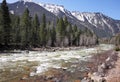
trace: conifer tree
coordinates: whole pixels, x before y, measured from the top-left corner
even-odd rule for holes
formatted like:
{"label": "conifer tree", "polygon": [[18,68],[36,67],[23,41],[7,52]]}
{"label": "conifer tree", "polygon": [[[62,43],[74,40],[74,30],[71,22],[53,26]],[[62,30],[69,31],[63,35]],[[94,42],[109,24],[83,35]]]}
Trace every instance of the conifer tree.
{"label": "conifer tree", "polygon": [[38,17],[38,15],[36,14],[33,20],[32,31],[32,42],[33,40],[32,45],[37,47],[39,45],[40,41],[39,33],[40,27],[39,29],[40,25]]}
{"label": "conifer tree", "polygon": [[72,46],[72,24],[71,26],[70,22],[66,28],[66,31],[68,39],[68,45],[71,46]]}
{"label": "conifer tree", "polygon": [[62,47],[63,45],[63,41],[65,34],[65,27],[64,23],[63,18],[60,18],[58,21],[56,29],[57,36],[56,37],[59,45],[60,44]]}
{"label": "conifer tree", "polygon": [[46,45],[48,46],[52,46],[50,45],[51,43],[51,36],[52,38],[51,33],[51,22],[49,21],[46,25],[46,32],[47,30],[46,35]]}
{"label": "conifer tree", "polygon": [[14,21],[12,25],[12,29],[13,27],[12,32],[13,42],[17,44],[19,44],[21,40],[20,31],[20,17],[19,16],[15,16],[15,19],[12,21]]}
{"label": "conifer tree", "polygon": [[65,36],[67,36],[67,30],[66,32],[67,27],[69,24],[67,17],[65,15],[64,22],[64,28]]}
{"label": "conifer tree", "polygon": [[72,43],[74,46],[76,43],[76,38],[77,26],[75,24],[72,28],[73,31],[72,36],[73,36]]}
{"label": "conifer tree", "polygon": [[40,29],[40,41],[42,46],[46,46],[46,36],[47,32],[46,25],[46,16],[47,15],[43,14],[42,21]]}
{"label": "conifer tree", "polygon": [[1,5],[1,10],[2,18],[1,16],[2,23],[1,23],[3,30],[3,35],[4,45],[8,46],[10,44],[11,38],[11,21],[9,13],[9,10],[7,5],[6,0],[3,0],[3,1]]}
{"label": "conifer tree", "polygon": [[2,25],[2,18],[1,7],[0,8],[0,45],[3,45],[4,42],[3,37],[3,33],[4,31]]}
{"label": "conifer tree", "polygon": [[56,33],[54,25],[51,31],[51,46],[54,47],[55,46],[56,38]]}
{"label": "conifer tree", "polygon": [[26,9],[22,16],[21,21],[21,42],[24,47],[29,47],[30,45],[30,44],[31,40],[30,42],[31,36],[31,18],[29,12],[29,11],[30,10]]}
{"label": "conifer tree", "polygon": [[65,15],[64,22],[64,26],[67,27],[69,23],[67,17]]}

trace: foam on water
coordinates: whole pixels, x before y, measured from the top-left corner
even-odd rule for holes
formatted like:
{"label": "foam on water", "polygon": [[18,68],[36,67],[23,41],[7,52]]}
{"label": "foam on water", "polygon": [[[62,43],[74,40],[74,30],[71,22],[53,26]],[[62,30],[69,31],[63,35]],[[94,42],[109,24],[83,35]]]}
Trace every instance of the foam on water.
{"label": "foam on water", "polygon": [[4,54],[0,56],[0,69],[2,69],[6,68],[6,67],[11,69],[12,67],[16,67],[17,69],[17,66],[25,65],[29,64],[33,62],[37,62],[36,69],[36,71],[35,72],[31,72],[30,75],[33,76],[33,75],[42,73],[50,69],[50,68],[54,68],[59,69],[57,68],[62,68],[62,63],[60,62],[65,62],[63,63],[70,62],[75,62],[70,59],[82,60],[86,60],[88,58],[86,57],[91,57],[90,54],[97,53],[98,53],[98,51],[100,52],[104,50],[109,50],[113,48],[113,46],[111,45],[107,45],[103,44],[101,45],[97,46],[99,47],[89,48],[76,50],[64,51],[48,52],[31,51],[29,52],[31,53],[26,53],[14,54],[4,55]]}

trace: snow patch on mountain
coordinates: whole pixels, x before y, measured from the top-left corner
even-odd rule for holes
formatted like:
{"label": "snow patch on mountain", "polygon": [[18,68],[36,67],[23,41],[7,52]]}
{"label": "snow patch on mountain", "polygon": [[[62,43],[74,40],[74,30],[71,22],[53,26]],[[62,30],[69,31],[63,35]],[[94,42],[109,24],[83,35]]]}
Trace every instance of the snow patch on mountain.
{"label": "snow patch on mountain", "polygon": [[50,12],[57,16],[66,16],[72,18],[76,18],[71,14],[72,13],[63,7],[65,6],[53,4],[47,3],[39,3],[40,7],[41,6]]}
{"label": "snow patch on mountain", "polygon": [[[89,21],[90,23],[91,21],[91,20],[95,18],[96,14],[96,13],[85,12],[81,12],[73,11],[72,14],[73,15],[78,19],[82,21],[85,21],[85,19]],[[97,23],[97,20],[93,21],[96,23]]]}
{"label": "snow patch on mountain", "polygon": [[28,2],[32,2],[32,0],[18,0],[21,1]]}
{"label": "snow patch on mountain", "polygon": [[9,11],[11,12],[9,13],[14,14],[14,11],[12,10]]}
{"label": "snow patch on mountain", "polygon": [[27,2],[32,2],[32,0],[19,0],[20,2],[24,2],[24,4]]}
{"label": "snow patch on mountain", "polygon": [[66,10],[65,10],[64,6],[60,5],[53,4],[45,3],[47,4],[43,3],[39,3],[39,5],[43,7],[50,12],[54,13],[55,15],[59,14],[60,10],[61,11],[65,13]]}
{"label": "snow patch on mountain", "polygon": [[111,32],[113,34],[115,34],[119,29],[120,31],[120,25],[119,27],[120,24],[116,21],[118,20],[115,20],[103,14],[98,12],[96,13],[92,12],[94,13],[88,12],[81,12],[73,11],[72,14],[74,16],[79,20],[84,22],[88,22],[89,23],[95,27],[101,29]]}
{"label": "snow patch on mountain", "polygon": [[84,12],[80,13],[82,12],[78,12],[74,11],[76,12],[72,12],[73,17],[74,16],[79,20],[85,22],[86,21],[95,26],[96,27],[98,27],[98,25],[103,27],[103,26],[107,25],[108,27],[112,27],[107,23],[112,20],[111,18],[106,16],[101,13],[96,13]]}

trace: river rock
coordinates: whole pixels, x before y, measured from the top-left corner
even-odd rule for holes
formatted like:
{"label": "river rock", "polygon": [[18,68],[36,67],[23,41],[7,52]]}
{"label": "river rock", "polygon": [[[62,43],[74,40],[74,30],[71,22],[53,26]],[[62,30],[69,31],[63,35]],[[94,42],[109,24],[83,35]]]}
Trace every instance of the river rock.
{"label": "river rock", "polygon": [[20,79],[24,80],[28,79],[28,75],[25,75]]}
{"label": "river rock", "polygon": [[106,69],[107,66],[106,63],[102,63],[100,67],[104,69]]}
{"label": "river rock", "polygon": [[104,76],[105,70],[101,65],[99,66],[98,67],[98,72],[99,76]]}

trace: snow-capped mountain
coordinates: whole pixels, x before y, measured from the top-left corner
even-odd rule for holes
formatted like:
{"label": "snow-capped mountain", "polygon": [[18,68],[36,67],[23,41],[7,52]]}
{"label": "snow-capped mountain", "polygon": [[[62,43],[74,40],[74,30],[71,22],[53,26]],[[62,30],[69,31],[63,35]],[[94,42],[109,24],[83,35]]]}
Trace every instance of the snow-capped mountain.
{"label": "snow-capped mountain", "polygon": [[63,5],[59,5],[47,3],[39,3],[40,7],[41,6],[50,12],[59,17],[67,16],[71,18],[75,18],[71,13],[69,10],[65,9]]}
{"label": "snow-capped mountain", "polygon": [[[113,20],[113,19],[109,17],[104,15],[101,13],[97,13],[83,12],[78,12],[74,11],[76,12],[72,12],[72,15],[76,17],[78,19],[84,22],[87,21],[90,23],[95,25],[96,26],[98,24],[104,25],[103,24],[107,22],[105,21]],[[98,19],[99,19],[99,20],[98,21]],[[109,20],[106,20],[107,19]]]}
{"label": "snow-capped mountain", "polygon": [[26,8],[28,8],[32,17],[34,17],[36,13],[41,21],[42,14],[46,14],[46,17],[48,21],[53,21],[55,22],[58,17],[65,17],[65,16],[67,17],[69,22],[70,22],[74,25],[76,24],[78,27],[82,29],[83,28],[87,28],[93,31],[100,37],[108,37],[112,36],[117,33],[120,32],[120,21],[118,20],[113,19],[101,13],[94,13],[82,12],[84,13],[80,12],[71,12],[68,10],[64,8],[64,6],[52,4],[46,3],[36,3],[31,0],[19,0],[19,1],[8,5],[9,7],[9,9],[12,14],[19,15],[21,16]]}
{"label": "snow-capped mountain", "polygon": [[52,13],[56,16],[60,18],[61,17],[65,17],[65,16],[69,19],[67,20],[73,24],[77,24],[76,25],[81,28],[86,28],[86,25],[85,27],[81,21],[80,21],[75,17],[74,17],[70,11],[64,8],[64,6],[60,5],[53,4],[45,3],[39,3],[39,5],[46,9],[48,11]]}
{"label": "snow-capped mountain", "polygon": [[63,8],[65,7],[61,5],[49,4],[50,3],[47,4],[43,3],[39,3],[39,5],[43,7],[49,11],[55,14],[56,15],[58,15],[60,12],[61,11],[65,13],[67,11]]}
{"label": "snow-capped mountain", "polygon": [[86,26],[84,26],[82,22],[72,15],[72,13],[68,10],[63,7],[65,6],[53,4],[47,3],[39,3],[39,5],[46,9],[48,11],[52,13],[56,16],[60,18],[61,17],[65,17],[65,15],[68,19],[68,21],[72,23],[73,24],[79,25],[77,26],[81,28],[86,28]]}
{"label": "snow-capped mountain", "polygon": [[72,15],[73,15],[79,20],[85,22],[87,22],[91,24],[95,27],[101,29],[106,30],[110,32],[112,32],[112,34],[117,34],[115,33],[120,31],[120,22],[117,20],[115,20],[101,13],[97,13],[83,12],[78,12],[74,11],[73,13],[72,11]]}
{"label": "snow-capped mountain", "polygon": [[102,37],[111,36],[119,32],[120,30],[120,24],[116,22],[119,22],[109,17],[104,15],[105,14],[99,13],[95,13],[81,12],[83,13],[79,12],[71,12],[68,10],[64,8],[65,7],[61,5],[42,3],[40,3],[38,4],[44,8],[58,17],[62,17],[66,16],[70,22],[73,22],[71,23],[76,24],[80,27],[86,27],[90,29],[95,31],[98,35],[99,36],[101,37],[102,35]]}

